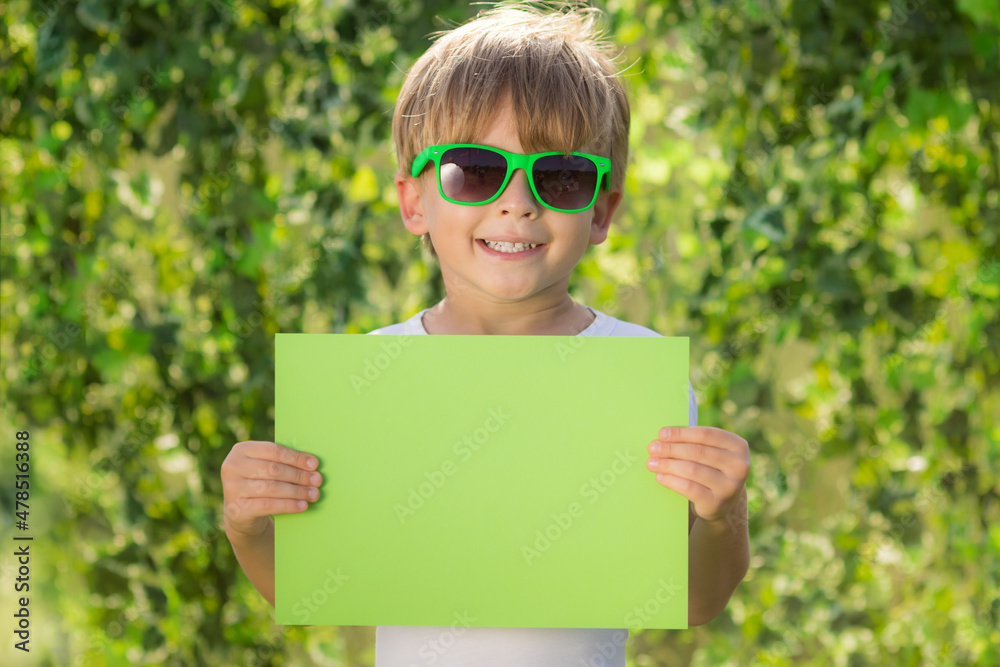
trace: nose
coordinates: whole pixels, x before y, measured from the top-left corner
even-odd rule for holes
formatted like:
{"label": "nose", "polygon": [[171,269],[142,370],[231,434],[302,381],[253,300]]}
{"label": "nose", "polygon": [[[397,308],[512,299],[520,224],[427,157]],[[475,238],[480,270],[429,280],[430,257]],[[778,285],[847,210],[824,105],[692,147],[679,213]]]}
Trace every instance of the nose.
{"label": "nose", "polygon": [[536,200],[528,180],[528,174],[522,169],[518,168],[513,172],[505,189],[494,203],[500,211],[520,217],[527,214],[537,215],[539,204]]}

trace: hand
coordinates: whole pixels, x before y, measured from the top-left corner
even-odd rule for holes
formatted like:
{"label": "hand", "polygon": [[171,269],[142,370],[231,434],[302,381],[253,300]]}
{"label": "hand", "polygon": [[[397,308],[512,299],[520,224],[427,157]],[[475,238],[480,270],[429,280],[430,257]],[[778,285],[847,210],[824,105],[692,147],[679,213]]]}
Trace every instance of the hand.
{"label": "hand", "polygon": [[750,455],[747,441],[736,434],[714,427],[698,426],[664,428],[660,430],[658,439],[649,444],[650,457],[646,466],[655,473],[658,483],[683,495],[694,505],[694,512],[700,519],[710,522],[723,521],[739,500],[750,470]]}
{"label": "hand", "polygon": [[244,441],[235,444],[221,466],[224,497],[224,522],[227,535],[255,537],[267,529],[270,515],[302,512],[308,508],[308,503],[298,504],[303,501],[318,501],[322,475],[314,471],[318,466],[318,457],[271,442],[259,441]]}

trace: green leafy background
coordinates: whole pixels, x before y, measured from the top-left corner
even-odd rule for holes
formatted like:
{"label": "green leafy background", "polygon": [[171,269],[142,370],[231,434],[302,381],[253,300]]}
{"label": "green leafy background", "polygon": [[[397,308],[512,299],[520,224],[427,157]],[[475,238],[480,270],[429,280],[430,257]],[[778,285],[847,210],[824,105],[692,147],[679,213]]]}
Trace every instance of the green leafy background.
{"label": "green leafy background", "polygon": [[[220,464],[236,441],[273,438],[273,335],[279,331],[360,333],[404,319],[443,296],[439,270],[401,225],[392,177],[391,111],[405,71],[429,45],[428,33],[470,18],[480,7],[436,0],[261,2],[257,0],[9,0],[0,18],[0,149],[2,421],[2,663],[86,665],[371,665],[374,627],[275,627],[272,610],[245,577],[222,530]],[[629,665],[995,665],[1000,641],[1000,365],[998,357],[1000,286],[1000,10],[995,0],[744,0],[737,2],[612,0],[603,5],[629,87],[633,113],[626,199],[609,240],[586,254],[570,284],[573,297],[612,315],[692,340],[692,374],[702,423],[737,432],[751,444],[750,511],[752,567],[724,612],[711,623],[683,631],[640,631],[628,641]],[[31,657],[13,650],[14,433],[31,430]]]}

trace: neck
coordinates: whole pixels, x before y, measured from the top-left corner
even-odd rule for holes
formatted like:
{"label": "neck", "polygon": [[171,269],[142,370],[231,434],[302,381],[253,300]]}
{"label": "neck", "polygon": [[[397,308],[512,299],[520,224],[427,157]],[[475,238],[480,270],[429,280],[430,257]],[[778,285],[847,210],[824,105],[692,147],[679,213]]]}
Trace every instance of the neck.
{"label": "neck", "polygon": [[534,300],[530,303],[518,302],[501,302],[495,303],[467,302],[448,296],[424,314],[423,325],[428,334],[499,335],[577,335],[594,321],[594,315],[585,307],[572,300],[567,293],[563,292],[561,298],[549,300]]}

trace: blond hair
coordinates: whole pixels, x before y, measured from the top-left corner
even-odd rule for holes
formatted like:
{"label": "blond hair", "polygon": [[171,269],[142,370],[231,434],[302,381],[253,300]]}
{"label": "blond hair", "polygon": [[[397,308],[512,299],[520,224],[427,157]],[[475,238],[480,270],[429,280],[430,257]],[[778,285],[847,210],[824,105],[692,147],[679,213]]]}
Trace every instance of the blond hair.
{"label": "blond hair", "polygon": [[[531,3],[508,0],[478,14],[476,18],[455,29],[436,32],[437,40],[411,67],[404,80],[392,118],[393,139],[400,168],[407,176],[418,153],[431,144],[474,142],[489,130],[495,112],[504,101],[511,101],[516,129],[523,149],[529,153],[547,150],[574,151],[586,147],[611,159],[609,184],[611,191],[622,190],[627,159],[630,112],[626,91],[617,71],[611,44],[604,40],[604,30],[596,25],[601,11],[578,2]],[[427,234],[423,242],[434,253]]]}

